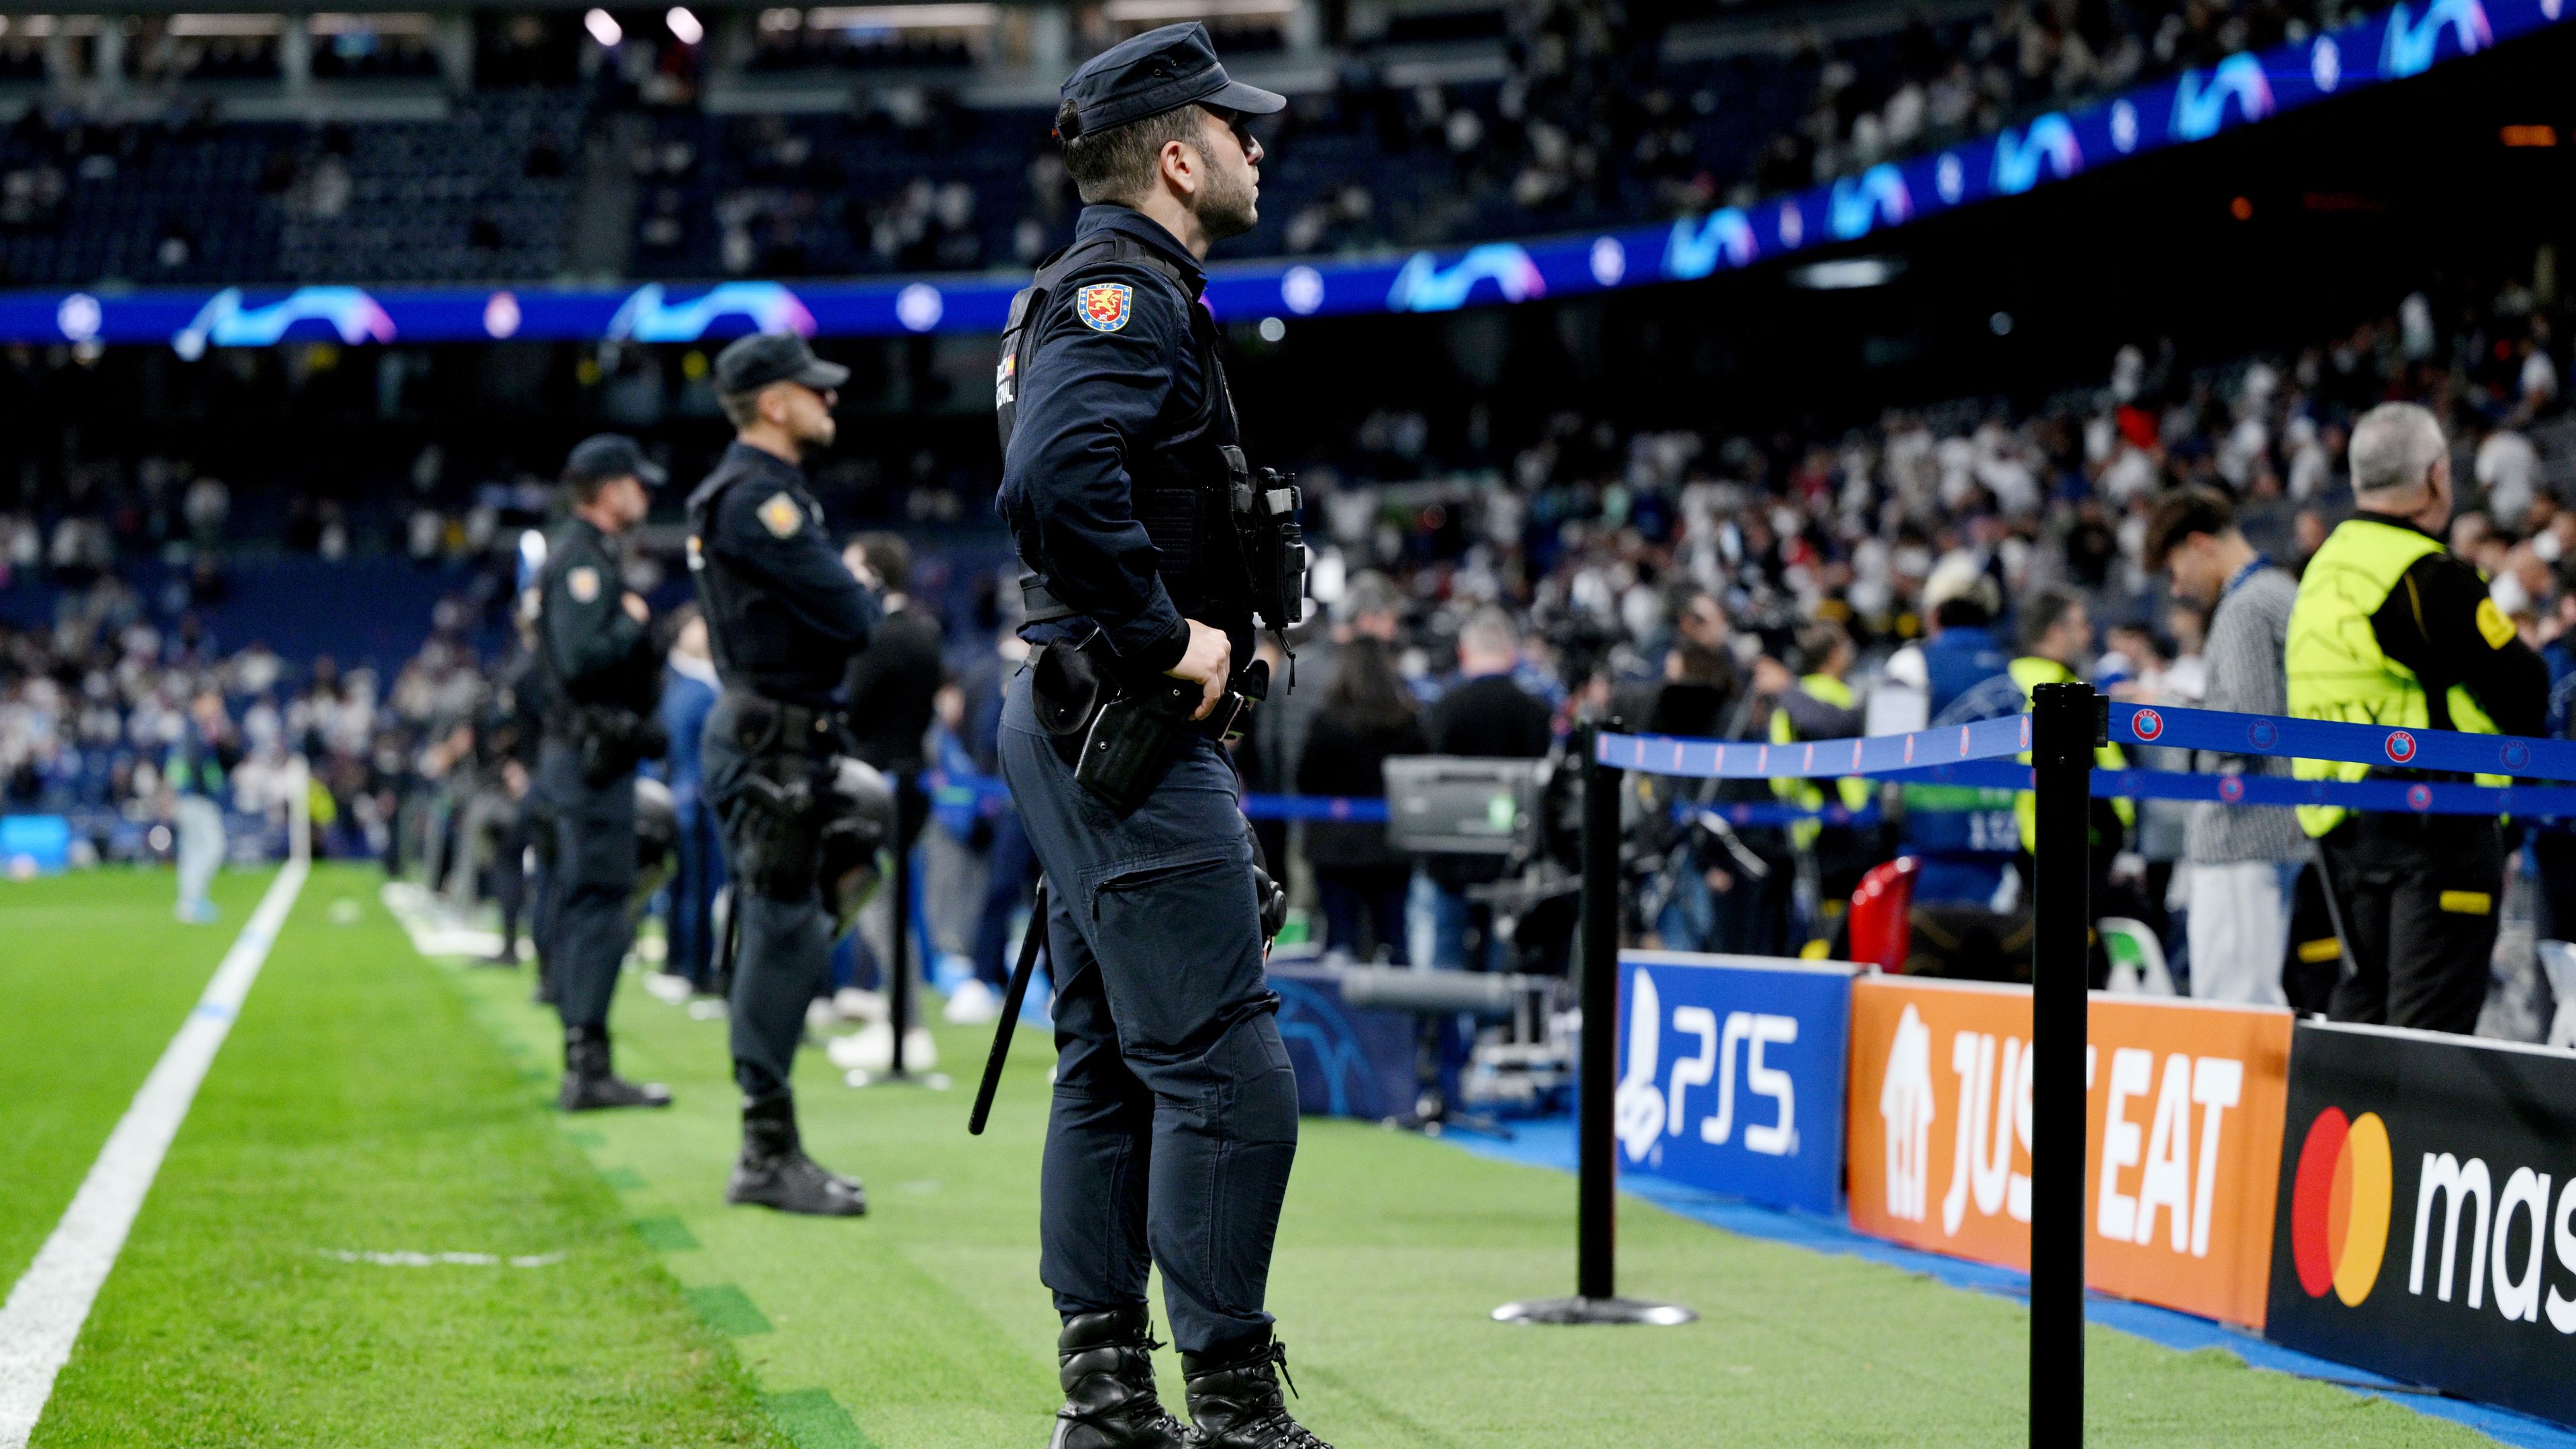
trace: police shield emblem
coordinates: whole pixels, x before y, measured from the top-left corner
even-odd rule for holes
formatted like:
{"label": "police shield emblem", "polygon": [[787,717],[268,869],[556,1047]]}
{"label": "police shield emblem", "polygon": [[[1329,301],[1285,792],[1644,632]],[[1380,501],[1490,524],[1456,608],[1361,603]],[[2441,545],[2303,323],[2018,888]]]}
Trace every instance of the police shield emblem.
{"label": "police shield emblem", "polygon": [[758,518],[776,538],[785,539],[797,533],[804,523],[804,512],[790,495],[783,491],[775,494],[758,508]]}
{"label": "police shield emblem", "polygon": [[1125,284],[1099,283],[1083,287],[1076,296],[1076,312],[1087,325],[1101,332],[1112,332],[1122,329],[1129,319],[1132,289]]}

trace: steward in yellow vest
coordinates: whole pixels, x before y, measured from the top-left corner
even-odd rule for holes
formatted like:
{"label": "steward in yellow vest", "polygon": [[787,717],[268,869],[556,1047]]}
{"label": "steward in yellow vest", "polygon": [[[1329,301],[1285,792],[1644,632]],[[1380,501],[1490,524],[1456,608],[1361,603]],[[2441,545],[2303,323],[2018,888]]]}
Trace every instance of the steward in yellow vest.
{"label": "steward in yellow vest", "polygon": [[[2549,684],[2546,666],[2495,604],[2478,569],[2446,552],[2439,538],[2454,509],[2447,444],[2433,414],[2413,404],[2385,404],[2356,422],[2348,452],[2359,513],[2337,527],[2307,565],[2289,624],[2285,656],[2288,707],[2294,716],[2393,728],[2538,735],[2544,726]],[[2505,848],[2500,825],[2491,817],[2300,808],[2301,825],[2319,842],[2320,863],[2341,917],[2346,963],[2329,1005],[2334,1019],[2464,1033],[2473,1031],[2483,1003],[2502,896]],[[2460,776],[2300,758],[2293,766],[2300,779],[2458,780]]]}
{"label": "steward in yellow vest", "polygon": [[[1847,629],[1839,621],[1811,623],[1798,633],[1798,656],[1809,672],[1780,694],[1769,718],[1768,739],[1777,746],[1816,740],[1846,739],[1863,733],[1863,714],[1846,677],[1857,652]],[[1863,874],[1885,856],[1877,832],[1811,819],[1793,822],[1787,831],[1791,845],[1812,867],[1815,915],[1811,923],[1822,938],[1830,938]],[[1873,784],[1862,777],[1836,779],[1776,779],[1771,783],[1776,797],[1806,810],[1821,810],[1829,800],[1857,813],[1872,801]]]}

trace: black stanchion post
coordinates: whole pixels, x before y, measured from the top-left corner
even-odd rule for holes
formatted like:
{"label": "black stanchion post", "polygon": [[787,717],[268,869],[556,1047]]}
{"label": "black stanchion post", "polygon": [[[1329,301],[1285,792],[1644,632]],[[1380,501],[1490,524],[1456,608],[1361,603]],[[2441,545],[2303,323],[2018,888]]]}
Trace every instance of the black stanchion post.
{"label": "black stanchion post", "polygon": [[907,1076],[906,1037],[912,1022],[913,1008],[909,934],[911,911],[911,866],[909,845],[917,777],[906,771],[895,779],[896,839],[892,844],[893,854],[890,947],[886,964],[889,1012],[894,1032],[888,1077],[899,1081]]}
{"label": "black stanchion post", "polygon": [[926,820],[929,801],[917,774],[906,772],[894,777],[896,837],[888,846],[894,857],[889,875],[891,938],[884,966],[892,1042],[887,1071],[873,1075],[863,1069],[850,1071],[845,1079],[852,1086],[915,1085],[944,1090],[950,1083],[946,1075],[936,1071],[915,1072],[907,1059],[906,1038],[917,1017],[915,964],[912,953],[913,907],[913,868],[909,846]]}
{"label": "black stanchion post", "polygon": [[2029,1345],[2029,1443],[2036,1449],[2057,1449],[2082,1443],[2084,1412],[2084,1211],[2088,1085],[2085,1071],[2091,931],[2090,775],[2104,725],[2101,701],[2089,684],[2038,685],[2030,705],[2035,804],[2033,911],[2034,1044],[2039,1050],[2033,1080],[2032,1214]]}
{"label": "black stanchion post", "polygon": [[[1694,1321],[1695,1311],[1676,1305],[1615,1296],[1615,1131],[1616,1055],[1619,985],[1618,955],[1622,907],[1620,856],[1622,771],[1597,760],[1596,731],[1588,727],[1577,732],[1570,753],[1582,762],[1581,887],[1577,950],[1582,1016],[1578,1086],[1578,1291],[1575,1297],[1516,1301],[1492,1311],[1497,1321],[1554,1324],[1612,1323],[1670,1325]],[[1606,728],[1619,732],[1622,724],[1612,719]]]}

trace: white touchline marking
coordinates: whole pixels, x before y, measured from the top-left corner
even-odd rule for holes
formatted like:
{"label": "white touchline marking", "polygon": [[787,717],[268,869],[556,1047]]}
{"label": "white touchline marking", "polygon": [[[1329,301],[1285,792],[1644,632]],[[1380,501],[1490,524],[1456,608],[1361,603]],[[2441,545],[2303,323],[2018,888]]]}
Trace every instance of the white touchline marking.
{"label": "white touchline marking", "polygon": [[290,859],[278,875],[218,967],[203,994],[132,1100],[58,1224],[0,1308],[0,1449],[24,1449],[166,1154],[309,872],[308,862]]}
{"label": "white touchline marking", "polygon": [[487,1253],[455,1252],[427,1253],[409,1250],[377,1251],[321,1250],[322,1256],[341,1262],[403,1267],[462,1266],[508,1266],[516,1268],[541,1268],[561,1262],[568,1255],[563,1251],[506,1257]]}

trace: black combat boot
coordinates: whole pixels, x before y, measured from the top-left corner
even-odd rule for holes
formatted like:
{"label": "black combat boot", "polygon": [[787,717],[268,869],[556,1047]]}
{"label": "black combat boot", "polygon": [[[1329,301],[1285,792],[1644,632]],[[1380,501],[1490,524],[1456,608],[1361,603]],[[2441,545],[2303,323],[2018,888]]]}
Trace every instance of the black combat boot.
{"label": "black combat boot", "polygon": [[566,1067],[558,1104],[566,1113],[628,1107],[667,1107],[671,1102],[670,1093],[659,1083],[634,1083],[614,1075],[609,1040],[604,1032],[591,1032],[576,1028],[567,1030],[565,1045]]}
{"label": "black combat boot", "polygon": [[783,1091],[763,1099],[746,1101],[743,1112],[744,1139],[741,1153],[725,1191],[728,1203],[761,1205],[802,1215],[853,1217],[864,1215],[867,1203],[863,1186],[855,1179],[826,1171],[802,1153],[792,1095]]}
{"label": "black combat boot", "polygon": [[1155,1389],[1151,1350],[1161,1345],[1152,1342],[1147,1308],[1141,1306],[1066,1316],[1059,1338],[1060,1379],[1067,1401],[1059,1411],[1049,1449],[1191,1449],[1195,1442],[1188,1429],[1163,1408]]}
{"label": "black combat boot", "polygon": [[1328,1445],[1296,1422],[1284,1407],[1279,1383],[1286,1366],[1285,1349],[1265,1332],[1253,1340],[1207,1356],[1183,1354],[1187,1400],[1200,1449],[1331,1449]]}

